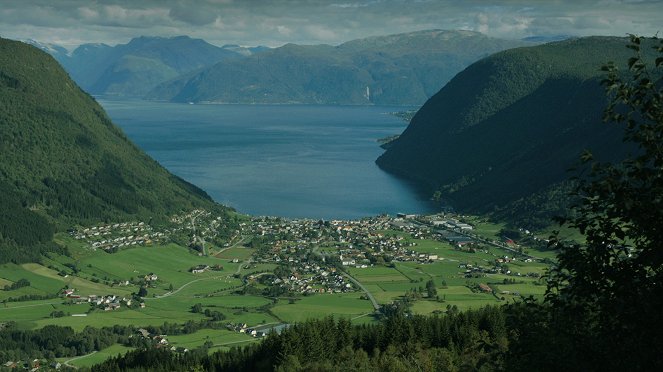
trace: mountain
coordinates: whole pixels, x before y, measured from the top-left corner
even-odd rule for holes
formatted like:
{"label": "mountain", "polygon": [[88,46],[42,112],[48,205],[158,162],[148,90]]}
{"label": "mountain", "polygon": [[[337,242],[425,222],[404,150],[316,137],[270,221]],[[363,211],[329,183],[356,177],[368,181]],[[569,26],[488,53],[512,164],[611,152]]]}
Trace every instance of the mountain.
{"label": "mountain", "polygon": [[[590,37],[504,51],[474,63],[455,77],[425,104],[415,115],[406,129],[376,161],[381,168],[414,181],[430,194],[438,190],[443,198],[460,210],[480,212],[498,211],[504,216],[523,224],[533,224],[549,220],[549,215],[565,210],[569,185],[563,181],[571,176],[567,169],[578,163],[580,153],[586,148],[592,150],[599,159],[608,161],[621,158],[631,150],[622,143],[622,128],[602,123],[602,112],[608,102],[599,81],[605,76],[600,67],[609,61],[627,61],[633,51],[626,48],[627,38]],[[541,209],[548,214],[543,220],[537,214]],[[651,48],[643,47],[645,54]]]}
{"label": "mountain", "polygon": [[205,192],[171,174],[127,139],[120,129],[113,124],[100,106],[74,83],[54,59],[38,49],[20,42],[0,38],[0,160],[0,262],[36,259],[41,249],[58,249],[50,243],[53,233],[76,224],[89,224],[103,221],[165,219],[170,214],[195,207],[218,208]]}
{"label": "mountain", "polygon": [[246,47],[234,44],[226,44],[221,47],[222,49],[234,52],[243,56],[248,56],[263,52],[272,49],[266,46]]}
{"label": "mountain", "polygon": [[132,39],[129,43],[112,47],[104,44],[84,44],[75,49],[68,58],[62,60],[58,59],[76,82],[84,89],[93,94],[106,94],[126,96],[141,96],[160,83],[174,78],[182,74],[206,67],[226,58],[242,56],[237,51],[217,47],[199,39],[193,39],[184,35],[170,38],[156,37],[140,37]]}
{"label": "mountain", "polygon": [[428,30],[424,31],[354,40],[337,46],[323,45],[301,45],[289,44],[241,59],[227,59],[197,73],[162,84],[148,94],[146,98],[181,102],[258,103],[356,104],[389,104],[420,105],[458,72],[474,61],[498,51],[527,44],[521,41],[510,41],[491,38],[479,33],[467,31]]}
{"label": "mountain", "polygon": [[70,56],[69,51],[65,48],[59,45],[51,43],[45,43],[41,42],[31,39],[21,40],[25,43],[29,44],[38,48],[49,54],[54,57],[57,61],[61,63],[67,60]]}

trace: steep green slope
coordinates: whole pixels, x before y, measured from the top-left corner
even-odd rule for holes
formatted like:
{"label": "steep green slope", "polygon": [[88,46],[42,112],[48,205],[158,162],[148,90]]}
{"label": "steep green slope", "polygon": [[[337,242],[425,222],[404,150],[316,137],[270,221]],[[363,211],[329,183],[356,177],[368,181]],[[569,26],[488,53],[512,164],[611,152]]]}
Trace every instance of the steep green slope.
{"label": "steep green slope", "polygon": [[113,125],[101,107],[75,84],[55,60],[38,49],[19,42],[0,39],[0,168],[0,256],[3,261],[33,259],[35,254],[10,248],[29,247],[39,250],[36,245],[48,245],[55,229],[67,227],[74,223],[95,223],[105,220],[165,218],[170,213],[199,206],[216,208],[210,198],[203,191],[171,174],[129,141],[119,128]]}
{"label": "steep green slope", "polygon": [[[537,208],[545,202],[548,215],[556,213],[565,207],[566,197],[561,182],[571,176],[566,170],[574,165],[583,149],[591,149],[605,160],[616,159],[630,150],[621,144],[621,129],[602,124],[602,111],[606,104],[606,98],[599,83],[602,76],[600,67],[608,61],[627,61],[630,53],[623,38],[591,37],[505,51],[481,60],[460,73],[422,107],[404,132],[376,162],[383,169],[415,180],[430,192],[441,190],[443,198],[459,209],[482,212],[501,211],[501,215],[522,223],[536,223]],[[511,207],[517,207],[518,215],[508,214]]]}
{"label": "steep green slope", "polygon": [[85,44],[76,49],[69,58],[59,59],[65,68],[82,88],[93,94],[109,94],[127,96],[141,96],[159,84],[183,74],[211,65],[225,58],[240,57],[239,53],[212,45],[200,39],[193,39],[186,36],[179,36],[170,38],[154,37],[140,37],[132,39],[129,43],[112,47],[102,44]]}
{"label": "steep green slope", "polygon": [[493,39],[479,33],[464,31],[429,30],[425,31],[355,40],[334,47],[327,45],[306,46],[290,44],[239,60],[224,60],[196,75],[183,77],[159,86],[146,96],[150,99],[169,100],[181,102],[262,103],[364,104],[421,104],[460,70],[479,58],[501,50],[527,44],[523,42]]}

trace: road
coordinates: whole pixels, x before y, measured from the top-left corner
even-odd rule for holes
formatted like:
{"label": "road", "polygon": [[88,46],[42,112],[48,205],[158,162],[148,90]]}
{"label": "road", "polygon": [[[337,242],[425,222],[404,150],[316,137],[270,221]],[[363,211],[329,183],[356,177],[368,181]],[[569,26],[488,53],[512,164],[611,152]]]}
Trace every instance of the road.
{"label": "road", "polygon": [[12,306],[6,307],[6,303],[4,307],[0,307],[0,310],[5,310],[21,308],[35,307],[42,306],[58,304],[62,304],[62,301],[57,301],[59,302],[53,302],[34,304],[26,305]]}
{"label": "road", "polygon": [[[196,215],[193,215],[191,220],[193,233],[193,244],[195,244],[196,240],[196,238],[195,219],[199,216],[203,214],[203,212],[201,212]],[[202,244],[203,255],[208,255],[205,251],[205,242],[201,232],[201,236],[197,238]]]}
{"label": "road", "polygon": [[239,275],[243,266],[249,264],[251,264],[252,261],[249,259],[241,262],[240,263],[235,273],[235,275]]}
{"label": "road", "polygon": [[342,274],[364,291],[371,302],[375,310],[379,310],[380,306],[379,305],[374,297],[367,288],[362,285],[362,284],[349,274],[343,270],[339,270]]}
{"label": "road", "polygon": [[229,249],[234,248],[241,244],[247,239],[248,239],[248,236],[242,236],[239,241],[227,247],[221,249],[213,256],[218,257],[219,257],[220,254]]}
{"label": "road", "polygon": [[219,276],[208,277],[196,279],[186,283],[177,289],[177,290],[165,293],[164,295],[156,296],[152,298],[147,297],[142,299],[146,300],[150,300],[159,299],[163,298],[168,297],[177,293],[189,285],[196,282],[204,280],[216,279],[224,277],[223,275]]}
{"label": "road", "polygon": [[66,361],[63,364],[71,368],[78,369],[78,367],[68,364],[73,361],[87,357],[97,353],[97,351],[92,351],[91,353],[73,358]]}
{"label": "road", "polygon": [[[375,310],[379,310],[380,307],[376,300],[370,291],[365,287],[358,281],[348,273],[341,269],[337,268],[341,274],[348,278],[348,279],[354,283],[360,288],[362,289],[367,296],[371,302]],[[312,249],[312,253],[319,256],[324,258],[324,255],[319,252],[319,246],[317,246]]]}

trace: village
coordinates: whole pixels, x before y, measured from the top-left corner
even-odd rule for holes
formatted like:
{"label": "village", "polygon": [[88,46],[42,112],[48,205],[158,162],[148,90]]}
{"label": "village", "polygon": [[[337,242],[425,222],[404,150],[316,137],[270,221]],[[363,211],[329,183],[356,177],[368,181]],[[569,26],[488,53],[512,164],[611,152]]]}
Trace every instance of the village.
{"label": "village", "polygon": [[[423,216],[400,214],[395,216],[382,215],[356,220],[333,220],[287,219],[275,217],[250,217],[238,223],[231,239],[218,248],[227,250],[233,240],[252,251],[251,257],[242,262],[236,258],[228,261],[241,264],[234,276],[241,278],[248,292],[272,297],[286,295],[308,295],[318,293],[348,293],[362,290],[348,271],[367,269],[379,266],[393,267],[394,263],[433,264],[445,260],[443,254],[418,249],[419,241],[439,241],[456,250],[471,253],[479,251],[487,254],[489,244],[514,254],[498,255],[492,252],[493,262],[458,262],[458,277],[474,279],[493,274],[538,278],[538,273],[512,271],[507,264],[518,261],[531,262],[536,258],[519,253],[507,242],[487,239],[473,233],[474,227],[454,214],[441,214]],[[185,237],[185,242],[199,255],[207,254],[204,243],[215,238],[222,219],[205,210],[193,210],[170,218],[170,226],[158,230],[143,222],[127,222],[110,224],[69,231],[73,238],[87,242],[91,249],[103,249],[109,253],[128,247],[173,241],[175,237]],[[132,299],[95,296],[80,299],[73,293],[66,293],[68,298],[76,302],[89,302],[106,311],[118,310],[122,305],[131,307]],[[222,265],[201,265],[188,268],[192,274],[224,270]],[[242,268],[248,269],[262,264],[277,264],[275,270],[252,272],[242,277],[240,273]],[[148,285],[157,279],[147,274],[138,284]]]}
{"label": "village", "polygon": [[301,294],[350,292],[359,290],[347,274],[348,269],[366,269],[377,266],[389,266],[396,262],[408,262],[426,265],[445,260],[440,254],[420,252],[417,248],[418,240],[433,240],[447,243],[456,250],[472,253],[478,250],[488,254],[487,244],[515,252],[511,255],[494,255],[494,260],[481,265],[464,262],[458,263],[458,275],[467,278],[483,277],[489,274],[500,274],[518,277],[525,276],[537,278],[540,274],[531,272],[522,273],[510,270],[507,264],[518,261],[533,262],[534,258],[519,253],[504,242],[484,239],[472,233],[473,225],[459,221],[455,216],[434,215],[430,216],[419,216],[400,214],[395,217],[385,215],[357,220],[293,220],[265,217],[253,218],[250,223],[240,223],[241,235],[254,237],[247,246],[256,249],[249,263],[275,263],[279,265],[273,273],[261,273],[248,276],[246,282],[278,287],[282,290],[264,291],[271,294],[284,293]]}
{"label": "village", "polygon": [[[278,264],[274,272],[263,272],[250,274],[243,278],[244,283],[263,290],[264,295],[331,293],[344,293],[360,290],[347,275],[348,269],[366,269],[377,266],[393,266],[393,262],[406,262],[426,265],[445,260],[440,254],[420,251],[416,245],[423,240],[445,242],[455,249],[471,253],[481,250],[487,253],[486,246],[491,245],[514,253],[510,255],[495,255],[494,262],[474,263],[458,262],[458,274],[468,278],[476,278],[491,274],[538,277],[537,273],[512,272],[506,264],[519,260],[530,262],[536,258],[518,253],[511,242],[489,240],[473,233],[474,227],[454,214],[440,214],[423,216],[400,214],[396,216],[381,215],[357,220],[333,220],[287,219],[275,217],[252,217],[239,223],[231,238],[222,246],[227,248],[233,240],[244,241],[243,246],[253,250],[251,259],[240,263],[237,258],[230,261],[240,264],[240,268],[258,264]],[[198,209],[171,217],[169,226],[158,229],[143,222],[124,222],[70,230],[73,239],[85,241],[91,249],[102,249],[110,253],[129,247],[165,243],[184,236],[189,247],[197,250],[199,255],[207,254],[204,243],[216,238],[222,218],[207,211]],[[195,275],[210,270],[223,270],[222,266],[197,265],[188,270]],[[114,310],[121,306],[114,298],[103,310]],[[144,283],[152,282],[147,276]]]}

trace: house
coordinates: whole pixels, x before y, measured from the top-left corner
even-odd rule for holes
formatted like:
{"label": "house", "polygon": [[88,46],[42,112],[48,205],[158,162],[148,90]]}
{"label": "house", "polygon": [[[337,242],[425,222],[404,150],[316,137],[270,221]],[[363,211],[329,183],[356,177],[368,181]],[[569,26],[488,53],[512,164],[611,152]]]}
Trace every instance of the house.
{"label": "house", "polygon": [[479,285],[480,290],[484,292],[492,292],[492,290],[487,284],[481,283]]}
{"label": "house", "polygon": [[149,338],[150,336],[150,332],[143,328],[140,328],[138,331],[138,332],[141,336],[145,338]]}
{"label": "house", "polygon": [[153,341],[158,345],[168,345],[168,342],[165,335],[158,335],[153,337]]}
{"label": "house", "polygon": [[209,269],[209,265],[198,265],[196,266],[191,268],[190,271],[190,272],[195,274],[198,273],[202,273]]}
{"label": "house", "polygon": [[147,281],[154,281],[158,280],[158,276],[157,275],[153,273],[149,273],[143,278]]}

